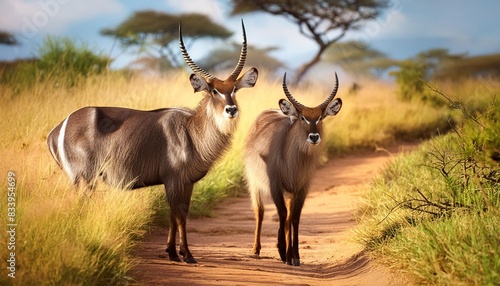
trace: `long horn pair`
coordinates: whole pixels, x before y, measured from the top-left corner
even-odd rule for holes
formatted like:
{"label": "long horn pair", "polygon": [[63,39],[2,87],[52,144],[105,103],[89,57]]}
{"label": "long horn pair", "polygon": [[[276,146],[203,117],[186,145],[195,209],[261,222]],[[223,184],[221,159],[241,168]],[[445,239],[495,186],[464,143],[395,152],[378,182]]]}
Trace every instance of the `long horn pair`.
{"label": "long horn pair", "polygon": [[[289,101],[293,104],[295,108],[301,111],[306,107],[303,105],[295,99],[293,97],[289,91],[286,84],[286,71],[283,78],[283,82],[282,84],[284,92]],[[331,93],[329,97],[321,104],[316,108],[320,108],[323,110],[327,107],[330,102],[334,99],[338,90],[338,86],[339,86],[337,73],[335,73],[335,78],[336,80],[334,88]]]}
{"label": "long horn pair", "polygon": [[322,108],[320,109],[322,110],[326,109],[326,108],[330,102],[334,99],[337,93],[339,85],[338,77],[336,71],[335,74],[335,84],[333,89],[329,97],[321,104],[318,107]]}
{"label": "long horn pair", "polygon": [[288,99],[294,106],[294,107],[300,111],[301,111],[306,107],[300,103],[296,100],[295,100],[289,91],[286,84],[286,71],[283,78],[283,81],[282,86],[285,94]]}
{"label": "long horn pair", "polygon": [[[187,51],[184,44],[182,34],[182,28],[180,23],[179,26],[179,41],[181,52],[185,61],[188,65],[193,71],[195,73],[201,76],[207,80],[214,80],[219,78],[212,75],[201,68],[192,60]],[[246,34],[244,24],[242,19],[243,41],[239,59],[237,64],[235,68],[228,78],[228,80],[232,81],[236,81],[237,78],[241,72],[244,66],[246,58],[247,52],[247,45]]]}
{"label": "long horn pair", "polygon": [[183,41],[182,32],[182,27],[180,23],[179,25],[179,43],[181,51],[182,54],[185,61],[192,70],[195,73],[201,76],[207,80],[212,80],[217,79],[216,77],[210,74],[196,65],[189,55],[186,49]]}
{"label": "long horn pair", "polygon": [[247,44],[246,33],[244,24],[243,19],[241,19],[243,38],[242,47],[240,52],[240,56],[237,64],[235,68],[231,74],[228,78],[228,80],[232,81],[236,81],[244,66],[246,60],[247,52]]}

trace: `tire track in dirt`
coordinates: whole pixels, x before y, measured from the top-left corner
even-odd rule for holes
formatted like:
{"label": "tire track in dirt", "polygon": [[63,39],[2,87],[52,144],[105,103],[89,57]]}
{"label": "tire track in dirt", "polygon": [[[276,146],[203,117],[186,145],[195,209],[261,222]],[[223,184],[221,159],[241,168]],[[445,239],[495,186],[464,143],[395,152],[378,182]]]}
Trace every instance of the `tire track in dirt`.
{"label": "tire track in dirt", "polygon": [[310,191],[302,212],[299,237],[300,243],[301,267],[294,267],[282,264],[276,246],[278,225],[275,207],[270,198],[267,202],[261,237],[262,245],[260,260],[252,257],[251,252],[253,241],[254,221],[253,212],[248,196],[227,199],[215,210],[213,218],[192,219],[188,221],[188,239],[191,251],[199,264],[193,265],[168,261],[168,257],[164,250],[166,246],[167,228],[154,228],[135,249],[133,255],[139,262],[128,274],[140,285],[386,285],[407,285],[408,283],[371,259],[363,252],[363,246],[353,241],[351,231],[356,225],[354,215],[359,197],[366,189],[366,185],[395,154],[415,149],[414,145],[398,146],[389,152],[371,152],[332,159],[317,171],[314,177]]}

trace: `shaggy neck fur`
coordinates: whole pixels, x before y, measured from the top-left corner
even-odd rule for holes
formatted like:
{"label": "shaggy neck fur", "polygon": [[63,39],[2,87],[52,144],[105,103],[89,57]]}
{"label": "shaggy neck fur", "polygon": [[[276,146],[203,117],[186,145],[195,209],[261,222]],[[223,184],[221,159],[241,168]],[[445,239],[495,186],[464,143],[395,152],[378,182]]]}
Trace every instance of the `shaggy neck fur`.
{"label": "shaggy neck fur", "polygon": [[236,127],[238,119],[237,118],[229,119],[224,117],[221,111],[219,111],[213,106],[213,102],[207,94],[200,102],[199,105],[195,108],[195,112],[189,123],[189,127],[193,132],[192,137],[194,145],[203,163],[210,166],[229,148],[233,133]]}

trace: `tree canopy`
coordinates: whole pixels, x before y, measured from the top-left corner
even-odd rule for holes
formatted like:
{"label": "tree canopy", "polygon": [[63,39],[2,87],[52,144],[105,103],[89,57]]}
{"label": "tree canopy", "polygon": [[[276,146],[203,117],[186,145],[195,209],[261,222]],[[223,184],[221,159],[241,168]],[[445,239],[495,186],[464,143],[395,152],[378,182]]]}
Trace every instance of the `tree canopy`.
{"label": "tree canopy", "polygon": [[0,31],[0,44],[9,45],[17,45],[18,43],[18,42],[14,35],[8,32],[4,31]]}
{"label": "tree canopy", "polygon": [[443,63],[437,70],[434,76],[437,79],[459,79],[465,77],[500,77],[500,53],[483,55],[450,60]]}
{"label": "tree canopy", "polygon": [[206,15],[193,13],[187,14],[171,14],[150,10],[136,12],[116,27],[112,29],[109,28],[101,30],[101,35],[116,37],[124,48],[137,47],[140,52],[145,52],[152,56],[163,59],[169,67],[178,67],[181,63],[177,54],[177,42],[179,30],[179,23],[182,23],[183,36],[186,38],[218,38],[225,39],[231,36],[232,33],[224,27],[213,22]]}
{"label": "tree canopy", "polygon": [[300,82],[309,69],[321,60],[321,56],[328,47],[339,40],[345,35],[347,31],[360,29],[365,21],[374,19],[379,16],[384,9],[388,7],[388,0],[365,0],[361,1],[343,0],[255,0],[251,1],[241,0],[232,0],[233,6],[232,15],[255,12],[264,12],[269,14],[282,16],[291,21],[297,25],[301,34],[317,43],[318,49],[315,55],[298,69],[296,77],[296,83]]}
{"label": "tree canopy", "polygon": [[431,100],[436,104],[443,104],[443,103],[425,92],[425,83],[433,79],[437,79],[437,75],[441,73],[440,79],[451,78],[442,72],[442,68],[448,65],[449,63],[460,62],[466,57],[462,54],[452,54],[446,49],[430,49],[419,53],[415,57],[402,61],[398,63],[399,70],[391,72],[391,75],[394,76],[399,89],[398,93],[400,98],[404,100],[411,100],[416,94],[427,100]]}
{"label": "tree canopy", "polygon": [[347,42],[338,42],[331,45],[324,53],[324,60],[338,65],[346,72],[354,76],[378,76],[382,72],[393,66],[398,64],[398,62],[387,57],[386,55],[379,51],[370,47],[367,43],[360,41],[349,41]]}
{"label": "tree canopy", "polygon": [[[208,56],[201,61],[199,64],[208,70],[224,70],[233,69],[236,60],[240,56],[241,44],[233,44],[222,47],[215,50]],[[258,48],[252,45],[248,45],[248,57],[245,65],[257,67],[261,70],[274,71],[279,68],[284,66],[284,64],[278,60],[270,56],[269,57],[269,52],[273,51],[278,48],[273,47],[263,48]]]}

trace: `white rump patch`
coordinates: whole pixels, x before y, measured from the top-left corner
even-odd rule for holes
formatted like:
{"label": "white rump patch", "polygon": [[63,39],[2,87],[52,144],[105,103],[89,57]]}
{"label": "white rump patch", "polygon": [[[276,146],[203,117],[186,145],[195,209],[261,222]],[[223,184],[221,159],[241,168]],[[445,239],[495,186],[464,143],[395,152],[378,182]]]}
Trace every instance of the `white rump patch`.
{"label": "white rump patch", "polygon": [[75,178],[75,174],[73,172],[65,150],[64,142],[66,130],[67,128],[67,124],[70,116],[68,116],[64,121],[60,130],[58,140],[58,145],[57,147],[63,169],[67,174],[74,183]]}
{"label": "white rump patch", "polygon": [[[50,151],[54,159],[57,163],[57,164],[61,166],[61,164],[57,155],[57,151],[58,150],[54,149],[54,145],[52,141],[51,144],[49,144]],[[52,134],[57,127],[57,125],[48,133],[49,135]]]}

